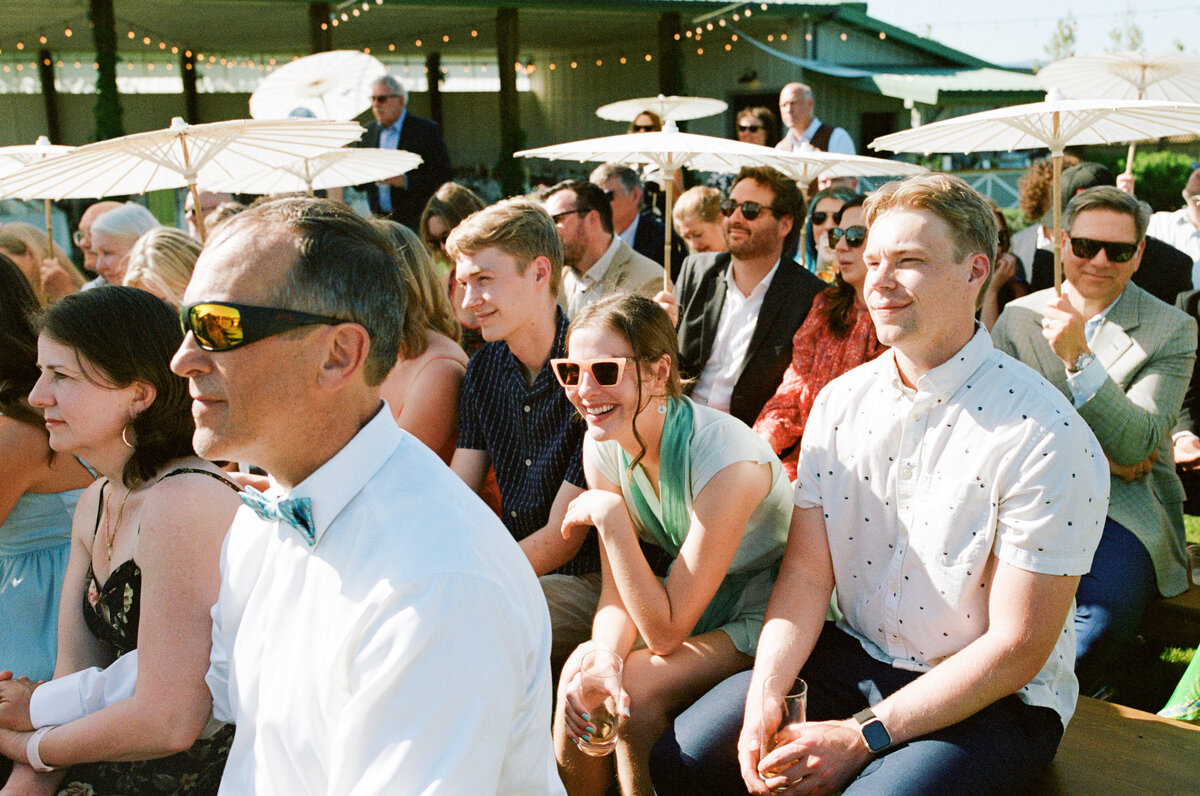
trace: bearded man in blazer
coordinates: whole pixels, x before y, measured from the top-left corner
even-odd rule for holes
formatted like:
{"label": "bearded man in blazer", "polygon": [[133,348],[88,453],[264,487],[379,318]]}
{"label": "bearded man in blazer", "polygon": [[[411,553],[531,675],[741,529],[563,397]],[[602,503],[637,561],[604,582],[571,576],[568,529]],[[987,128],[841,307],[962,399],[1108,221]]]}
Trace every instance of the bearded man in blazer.
{"label": "bearded man in blazer", "polygon": [[1110,463],[1111,488],[1107,522],[1089,574],[1082,577],[1076,596],[1077,673],[1082,695],[1104,694],[1127,646],[1133,639],[1147,603],[1157,595],[1170,597],[1187,590],[1182,503],[1185,495],[1173,463],[1172,432],[1192,372],[1197,343],[1197,323],[1186,313],[1159,300],[1130,281],[1144,253],[1149,207],[1112,186],[1090,188],[1072,197],[1064,214],[1062,239],[1064,278],[1061,297],[1050,288],[1013,301],[1005,309],[992,332],[996,347],[1035,369],[1067,396],[1098,439]]}
{"label": "bearded man in blazer", "polygon": [[376,120],[369,123],[361,141],[354,145],[362,147],[406,150],[422,157],[423,162],[413,170],[381,182],[356,186],[366,193],[373,214],[390,218],[416,230],[425,205],[440,185],[452,179],[450,161],[440,126],[436,122],[407,113],[407,88],[392,75],[386,75],[373,85],[371,110]]}
{"label": "bearded man in blazer", "polygon": [[658,298],[669,311],[677,314],[681,373],[694,381],[691,394],[692,400],[726,411],[750,425],[780,384],[791,358],[793,337],[807,314],[815,295],[828,286],[794,261],[783,256],[798,238],[804,217],[804,200],[795,182],[771,167],[743,168],[722,208],[728,252],[695,254],[685,260],[673,295],[663,293]]}

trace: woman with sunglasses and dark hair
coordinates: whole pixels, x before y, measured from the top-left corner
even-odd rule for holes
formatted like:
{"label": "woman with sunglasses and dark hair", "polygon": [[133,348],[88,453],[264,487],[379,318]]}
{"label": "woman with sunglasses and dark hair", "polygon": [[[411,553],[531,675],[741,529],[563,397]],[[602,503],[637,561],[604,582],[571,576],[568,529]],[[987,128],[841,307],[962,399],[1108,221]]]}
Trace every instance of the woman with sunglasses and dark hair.
{"label": "woman with sunglasses and dark hair", "polygon": [[[183,339],[178,319],[170,307],[150,293],[127,287],[104,287],[67,296],[44,313],[37,345],[39,376],[28,400],[43,413],[52,450],[83,457],[103,476],[79,498],[61,601],[56,677],[110,663],[117,657],[137,649],[136,688],[132,696],[60,726],[45,726],[32,733],[0,731],[0,752],[17,762],[8,787],[19,793],[53,793],[64,778],[78,792],[113,794],[216,793],[233,733],[230,726],[199,742],[212,702],[205,683],[211,639],[210,611],[221,581],[217,562],[224,536],[240,503],[235,488],[214,465],[195,456],[192,449],[193,424],[187,382],[169,371],[170,360]],[[0,701],[25,704],[25,723],[32,683],[0,682]]]}
{"label": "woman with sunglasses and dark hair", "polygon": [[833,251],[834,247],[828,237],[828,232],[836,225],[835,216],[843,204],[853,199],[857,195],[851,190],[843,186],[832,186],[814,194],[809,205],[809,212],[805,227],[804,262],[805,267],[824,281],[832,283],[837,270]]}
{"label": "woman with sunglasses and dark hair", "polygon": [[[776,456],[744,424],[729,415],[697,405],[682,395],[674,326],[663,309],[645,297],[618,294],[591,305],[572,322],[568,335],[568,358],[551,360],[552,369],[587,426],[583,459],[589,490],[571,502],[563,523],[564,536],[596,527],[602,555],[602,587],[591,640],[574,651],[561,672],[555,721],[555,746],[561,774],[570,794],[607,793],[612,776],[609,758],[588,756],[576,744],[597,735],[599,718],[592,694],[583,691],[579,674],[583,656],[595,647],[610,650],[624,659],[616,744],[617,768],[622,794],[652,793],[648,765],[650,750],[673,718],[696,696],[725,677],[751,666],[766,604],[784,548],[792,507],[789,487]],[[655,575],[640,545],[660,546],[673,561],[665,581]]]}
{"label": "woman with sunglasses and dark hair", "polygon": [[867,233],[863,208],[864,195],[858,194],[843,204],[833,215],[835,225],[827,234],[837,268],[833,286],[818,294],[806,318],[794,337],[792,360],[775,395],[767,401],[754,424],[754,430],[764,438],[781,458],[789,479],[794,481],[801,439],[816,396],[825,385],[847,371],[876,357],[887,348],[879,342],[862,296],[866,270],[863,254]]}
{"label": "woman with sunglasses and dark hair", "polygon": [[41,412],[28,404],[27,395],[39,376],[36,361],[37,336],[32,317],[39,309],[37,297],[17,265],[0,253],[0,624],[0,668],[35,681],[51,678],[55,665],[59,597],[70,547],[72,512],[83,490],[95,478],[72,456],[55,454],[50,445]]}

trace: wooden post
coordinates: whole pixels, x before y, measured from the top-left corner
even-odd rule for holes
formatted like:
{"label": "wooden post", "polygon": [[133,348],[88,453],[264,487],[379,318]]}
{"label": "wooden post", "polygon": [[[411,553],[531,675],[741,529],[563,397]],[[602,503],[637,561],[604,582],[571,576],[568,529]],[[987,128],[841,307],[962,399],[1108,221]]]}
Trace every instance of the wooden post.
{"label": "wooden post", "polygon": [[676,34],[681,33],[681,15],[677,12],[670,12],[659,15],[657,30],[658,68],[658,93],[667,96],[682,94],[683,86],[680,52],[681,48],[680,42],[675,39]]}
{"label": "wooden post", "polygon": [[185,50],[180,55],[180,72],[182,80],[185,103],[185,120],[190,124],[200,123],[198,107],[198,100],[197,79],[195,55],[191,50]]}
{"label": "wooden post", "polygon": [[497,9],[496,26],[500,90],[498,95],[501,147],[496,169],[496,175],[506,196],[521,194],[525,190],[523,169],[512,154],[523,148],[525,137],[520,124],[519,98],[516,86],[515,65],[519,57],[518,12],[516,8],[506,7]]}
{"label": "wooden post", "polygon": [[40,49],[38,56],[39,73],[45,110],[47,135],[53,145],[61,142],[61,132],[57,93],[55,83],[55,70],[50,49]]}
{"label": "wooden post", "polygon": [[309,2],[308,10],[310,41],[310,47],[311,53],[317,53],[332,50],[332,29],[329,24],[330,14],[330,2]]}
{"label": "wooden post", "polygon": [[117,41],[113,0],[89,0],[89,19],[92,26],[97,66],[97,96],[94,108],[95,137],[97,141],[121,136],[125,134],[116,77],[117,67]]}
{"label": "wooden post", "polygon": [[430,106],[430,118],[445,130],[445,126],[443,118],[443,104],[440,86],[442,77],[440,53],[431,52],[426,59],[428,94]]}

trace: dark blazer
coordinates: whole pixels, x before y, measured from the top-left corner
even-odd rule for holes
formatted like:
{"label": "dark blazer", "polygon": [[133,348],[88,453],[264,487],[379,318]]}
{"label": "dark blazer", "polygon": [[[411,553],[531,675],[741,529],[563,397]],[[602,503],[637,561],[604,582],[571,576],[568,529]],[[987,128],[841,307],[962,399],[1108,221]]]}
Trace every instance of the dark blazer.
{"label": "dark blazer", "polygon": [[[766,401],[775,393],[791,360],[794,335],[805,318],[815,296],[829,286],[790,259],[784,259],[766,292],[760,314],[732,395],[730,413],[751,426]],[[680,370],[686,379],[699,376],[711,354],[726,292],[725,274],[730,266],[731,256],[727,253],[702,253],[689,256],[684,262],[675,289],[679,307]]]}
{"label": "dark blazer", "polygon": [[[1174,305],[1179,292],[1192,290],[1191,278],[1193,262],[1187,254],[1154,237],[1146,236],[1146,244],[1138,271],[1132,276],[1132,282],[1167,304]],[[1053,251],[1048,249],[1039,249],[1035,252],[1031,273],[1031,290],[1036,291],[1053,287]]]}
{"label": "dark blazer", "polygon": [[[436,122],[416,116],[410,112],[405,116],[397,149],[410,151],[423,157],[422,164],[406,174],[408,188],[391,187],[392,210],[391,218],[416,230],[425,205],[440,185],[452,179],[452,173],[449,158],[440,127]],[[361,140],[353,145],[368,148],[379,148],[381,127],[374,119],[369,123]],[[374,182],[357,187],[366,192],[372,213],[384,215],[379,203],[378,191]]]}
{"label": "dark blazer", "polygon": [[[660,220],[648,210],[640,211],[638,224],[634,239],[633,250],[665,267],[663,260],[665,237],[664,222]],[[687,255],[686,245],[678,235],[672,235],[671,272],[673,282],[677,277],[683,262]]]}

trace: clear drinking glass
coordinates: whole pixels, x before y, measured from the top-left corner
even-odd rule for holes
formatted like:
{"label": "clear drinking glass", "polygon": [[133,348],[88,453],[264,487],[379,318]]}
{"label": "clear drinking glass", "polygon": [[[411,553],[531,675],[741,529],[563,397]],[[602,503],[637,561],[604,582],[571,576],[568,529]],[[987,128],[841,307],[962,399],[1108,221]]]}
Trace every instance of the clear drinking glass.
{"label": "clear drinking glass", "polygon": [[589,755],[602,756],[609,754],[614,750],[617,737],[617,698],[621,691],[621,680],[623,664],[622,658],[614,652],[602,649],[594,649],[584,655],[581,666],[581,699],[587,711],[590,723],[596,728],[590,740],[582,738],[575,741],[579,749]]}
{"label": "clear drinking glass", "polygon": [[[760,760],[776,747],[776,733],[787,725],[803,724],[806,720],[807,686],[804,680],[775,675],[767,678],[763,685],[762,712],[760,718],[762,743],[760,749]],[[767,779],[778,776],[778,772],[760,770],[761,777]],[[777,726],[773,722],[776,714],[782,717]]]}

